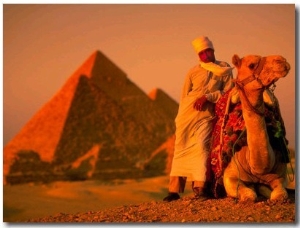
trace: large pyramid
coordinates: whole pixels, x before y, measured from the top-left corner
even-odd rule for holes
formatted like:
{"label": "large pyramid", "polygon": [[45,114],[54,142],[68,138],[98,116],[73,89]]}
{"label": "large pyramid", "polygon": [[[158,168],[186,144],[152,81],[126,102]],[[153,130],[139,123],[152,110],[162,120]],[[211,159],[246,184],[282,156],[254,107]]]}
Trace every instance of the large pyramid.
{"label": "large pyramid", "polygon": [[104,55],[99,51],[95,51],[84,63],[66,82],[56,95],[40,109],[21,130],[4,148],[4,183],[12,184],[32,181],[75,180],[93,178],[102,179],[129,178],[158,175],[165,173],[169,166],[170,156],[175,128],[174,121],[178,107],[177,103],[160,89],[153,90],[148,96],[132,82],[127,78],[126,74]]}

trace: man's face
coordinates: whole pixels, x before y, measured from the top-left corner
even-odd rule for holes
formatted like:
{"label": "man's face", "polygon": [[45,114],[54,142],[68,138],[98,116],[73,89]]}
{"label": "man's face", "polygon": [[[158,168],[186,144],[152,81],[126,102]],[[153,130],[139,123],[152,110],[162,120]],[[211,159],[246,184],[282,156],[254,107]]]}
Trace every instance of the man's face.
{"label": "man's face", "polygon": [[210,48],[206,49],[200,52],[199,53],[198,55],[201,61],[205,63],[211,62],[215,62],[215,59],[214,50]]}

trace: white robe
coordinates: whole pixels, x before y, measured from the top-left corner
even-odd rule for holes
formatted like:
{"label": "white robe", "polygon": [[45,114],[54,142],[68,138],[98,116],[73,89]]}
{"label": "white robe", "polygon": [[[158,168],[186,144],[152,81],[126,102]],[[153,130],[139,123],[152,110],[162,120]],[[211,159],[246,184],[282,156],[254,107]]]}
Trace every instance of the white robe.
{"label": "white robe", "polygon": [[[187,180],[194,181],[206,181],[206,164],[209,151],[211,136],[211,132],[213,128],[214,110],[214,106],[223,93],[221,92],[225,92],[233,86],[232,79],[232,72],[223,76],[217,76],[201,67],[198,64],[189,71],[186,77],[182,92],[178,113],[175,120],[176,128],[176,137],[174,154],[170,176],[182,176],[187,177]],[[205,94],[209,94],[209,102],[206,102],[202,111],[198,111],[193,107],[196,100]],[[215,62],[221,66],[229,66],[226,62]]]}

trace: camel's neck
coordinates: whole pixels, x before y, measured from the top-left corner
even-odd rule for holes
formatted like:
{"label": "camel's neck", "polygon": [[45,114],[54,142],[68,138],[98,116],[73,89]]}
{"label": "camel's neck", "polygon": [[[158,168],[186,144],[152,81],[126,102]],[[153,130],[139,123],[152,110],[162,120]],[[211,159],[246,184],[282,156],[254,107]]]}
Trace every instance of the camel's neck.
{"label": "camel's neck", "polygon": [[[254,93],[244,94],[240,92],[240,97],[242,105],[243,115],[247,132],[247,141],[249,150],[249,154],[247,154],[247,159],[249,162],[250,167],[253,174],[263,174],[269,172],[272,168],[275,161],[272,148],[270,144],[268,135],[264,116],[258,113],[263,113],[265,106],[264,108],[263,96],[261,91],[257,91]],[[257,111],[253,110],[256,109]]]}

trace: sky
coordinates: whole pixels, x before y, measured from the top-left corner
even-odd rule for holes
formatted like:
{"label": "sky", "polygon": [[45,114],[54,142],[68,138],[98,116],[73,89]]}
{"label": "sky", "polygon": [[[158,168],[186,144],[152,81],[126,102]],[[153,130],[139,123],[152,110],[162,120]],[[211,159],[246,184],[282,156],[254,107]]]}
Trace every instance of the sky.
{"label": "sky", "polygon": [[185,76],[190,68],[198,63],[198,58],[190,42],[198,36],[206,35],[213,41],[216,58],[227,62],[232,65],[231,61],[232,55],[237,54],[241,57],[250,54],[263,55],[283,55],[291,65],[291,70],[287,77],[278,81],[274,93],[279,99],[282,115],[285,122],[290,147],[295,149],[296,108],[295,79],[296,31],[296,5],[280,3],[272,4],[201,4],[41,4],[3,4],[3,146],[8,143],[43,105],[47,102],[59,91],[66,81],[84,62],[92,53],[98,50],[103,53],[127,74],[128,78],[147,94],[154,88],[160,88],[178,102]]}

